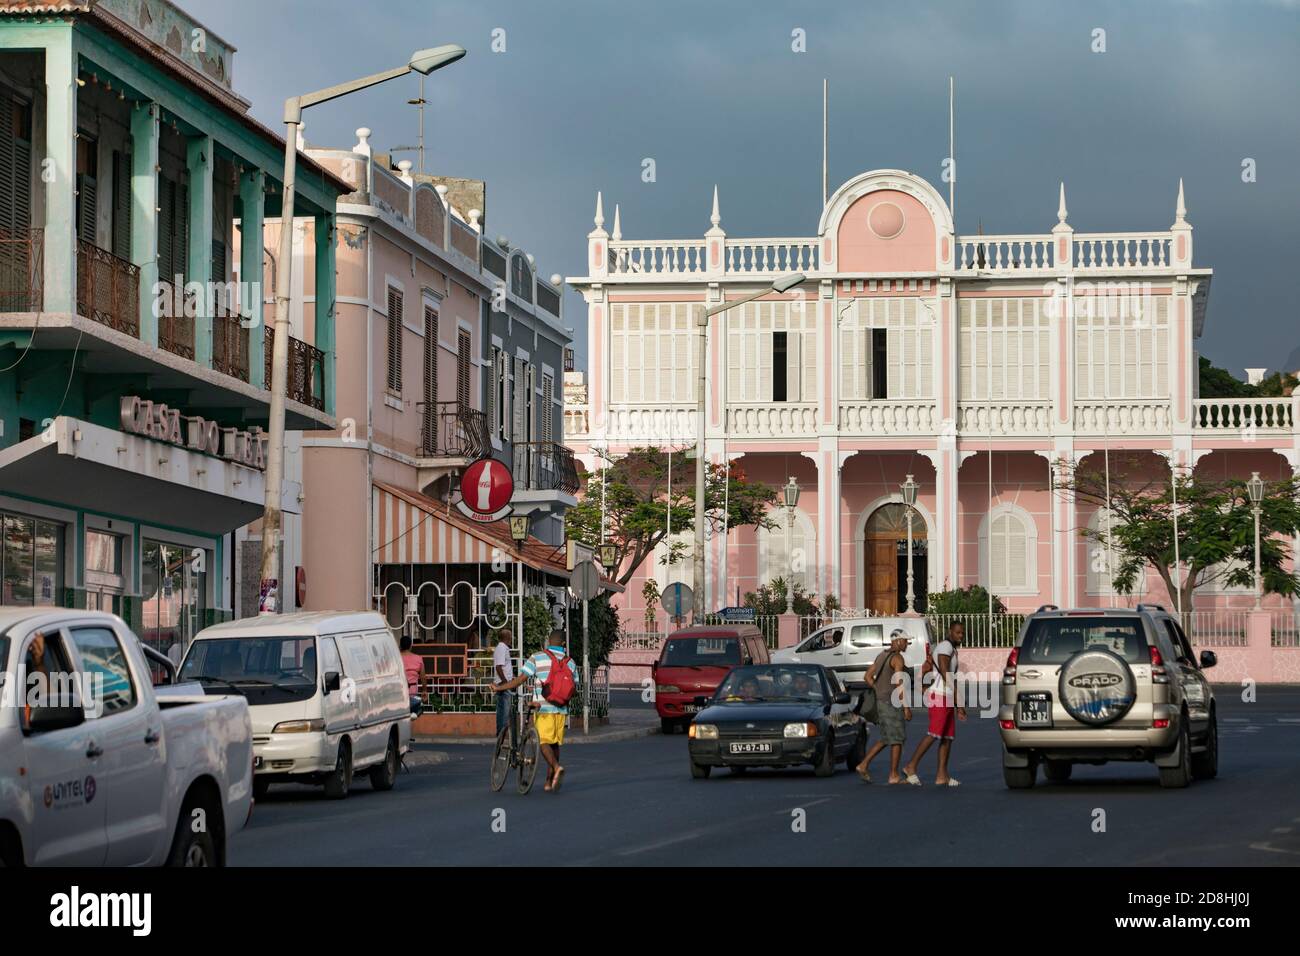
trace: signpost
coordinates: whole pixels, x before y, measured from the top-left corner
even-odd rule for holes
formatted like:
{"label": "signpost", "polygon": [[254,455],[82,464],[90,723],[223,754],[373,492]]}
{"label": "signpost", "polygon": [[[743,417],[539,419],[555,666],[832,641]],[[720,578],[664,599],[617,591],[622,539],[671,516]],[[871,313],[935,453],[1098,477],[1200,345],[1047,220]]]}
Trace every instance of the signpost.
{"label": "signpost", "polygon": [[473,521],[480,523],[490,523],[510,515],[513,490],[513,479],[509,468],[503,463],[489,457],[477,459],[468,467],[461,479],[461,499],[456,503],[459,510]]}
{"label": "signpost", "polygon": [[678,582],[668,586],[661,595],[660,602],[663,608],[680,626],[683,618],[693,610],[694,595],[692,589],[684,583]]}
{"label": "signpost", "polygon": [[729,623],[755,623],[757,617],[755,608],[750,607],[727,607],[719,610],[719,615],[725,621]]}
{"label": "signpost", "polygon": [[588,617],[589,601],[599,595],[601,588],[599,572],[594,562],[588,559],[577,564],[572,572],[571,585],[575,595],[582,603],[583,657],[583,733],[588,733],[589,715],[590,681],[588,643]]}

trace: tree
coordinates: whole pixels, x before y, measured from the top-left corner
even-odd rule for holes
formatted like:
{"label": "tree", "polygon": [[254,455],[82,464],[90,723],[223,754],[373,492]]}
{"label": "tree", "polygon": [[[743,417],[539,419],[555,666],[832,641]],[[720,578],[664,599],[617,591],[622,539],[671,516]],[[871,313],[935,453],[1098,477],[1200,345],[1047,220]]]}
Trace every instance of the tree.
{"label": "tree", "polygon": [[644,602],[644,621],[647,632],[656,631],[657,607],[661,594],[656,578],[652,576],[646,579],[642,589],[642,595]]}
{"label": "tree", "polygon": [[[607,664],[618,637],[619,622],[617,609],[611,604],[609,591],[602,594],[589,602],[588,613],[587,646],[589,650],[588,666],[595,668]],[[570,655],[580,668],[583,653],[582,608],[579,601],[569,612]]]}
{"label": "tree", "polygon": [[1291,395],[1297,384],[1296,375],[1283,371],[1276,371],[1265,377],[1256,385],[1241,381],[1222,368],[1214,366],[1207,357],[1201,356],[1199,360],[1199,393],[1201,398],[1227,398],[1282,397]]}
{"label": "tree", "polygon": [[[753,608],[759,617],[786,614],[788,594],[788,583],[785,578],[777,577],[753,592],[747,592],[744,596],[744,607]],[[794,586],[793,599],[793,611],[798,616],[821,616],[823,612],[822,604],[828,605],[825,609],[827,613],[838,608],[833,596],[819,603],[815,595],[805,591],[803,585],[796,582]]]}
{"label": "tree", "polygon": [[[1181,474],[1174,480],[1165,472],[1155,479],[1135,482],[1130,476],[1141,473],[1135,456],[1112,453],[1112,478],[1108,495],[1104,475],[1095,469],[1078,469],[1060,485],[1063,491],[1110,511],[1111,521],[1080,529],[1081,535],[1114,555],[1112,578],[1116,591],[1132,594],[1146,568],[1154,569],[1183,609],[1192,609],[1195,589],[1211,583],[1241,587],[1254,586],[1254,529],[1252,508],[1245,479],[1214,480]],[[1264,592],[1290,596],[1300,594],[1300,581],[1283,566],[1291,554],[1286,539],[1300,530],[1300,481],[1294,478],[1266,482],[1262,505],[1260,558]],[[1175,584],[1174,513],[1178,518],[1179,583]]]}
{"label": "tree", "polygon": [[[578,505],[565,512],[567,535],[592,546],[601,541],[602,491],[604,496],[605,542],[615,544],[620,584],[626,585],[649,555],[667,538],[670,517],[674,535],[694,531],[694,462],[679,454],[678,462],[692,461],[688,467],[677,466],[669,492],[667,453],[657,448],[635,448],[626,455],[586,476],[585,489]],[[724,524],[724,500],[727,527],[753,526],[773,529],[777,524],[768,517],[768,508],[778,499],[776,489],[748,479],[742,468],[732,464],[729,475],[724,465],[710,465],[706,470],[706,533],[720,533]],[[679,541],[670,543],[663,563],[672,565],[686,557],[690,547]]]}

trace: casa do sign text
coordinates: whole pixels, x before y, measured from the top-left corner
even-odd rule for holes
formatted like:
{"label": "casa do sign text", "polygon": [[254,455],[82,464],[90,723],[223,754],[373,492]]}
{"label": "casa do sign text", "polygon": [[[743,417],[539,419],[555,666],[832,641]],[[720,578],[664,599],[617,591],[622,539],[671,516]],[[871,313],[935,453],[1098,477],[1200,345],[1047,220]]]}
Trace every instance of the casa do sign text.
{"label": "casa do sign text", "polygon": [[178,446],[189,450],[222,458],[258,470],[265,470],[266,437],[262,429],[255,427],[247,431],[221,425],[200,416],[187,416],[166,405],[134,396],[123,396],[120,405],[120,423],[122,431]]}

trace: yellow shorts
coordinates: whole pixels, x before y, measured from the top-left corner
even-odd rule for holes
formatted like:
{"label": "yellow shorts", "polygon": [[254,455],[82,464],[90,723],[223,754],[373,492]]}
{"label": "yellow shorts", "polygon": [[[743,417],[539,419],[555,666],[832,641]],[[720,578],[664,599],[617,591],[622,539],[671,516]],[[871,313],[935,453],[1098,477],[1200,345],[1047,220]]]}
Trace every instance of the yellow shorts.
{"label": "yellow shorts", "polygon": [[566,715],[562,713],[537,713],[534,718],[534,722],[538,735],[540,743],[546,745],[559,745],[563,743],[565,728]]}

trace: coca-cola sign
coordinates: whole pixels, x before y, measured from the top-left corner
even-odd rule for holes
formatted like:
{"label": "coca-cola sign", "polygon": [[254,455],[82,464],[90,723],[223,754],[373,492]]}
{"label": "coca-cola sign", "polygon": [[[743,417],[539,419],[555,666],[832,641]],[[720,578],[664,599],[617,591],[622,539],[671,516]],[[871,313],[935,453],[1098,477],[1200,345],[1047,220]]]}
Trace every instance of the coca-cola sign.
{"label": "coca-cola sign", "polygon": [[488,457],[477,460],[467,468],[461,479],[461,500],[457,503],[461,512],[476,522],[489,523],[507,516],[511,510],[510,503],[513,493],[513,480],[509,468],[500,461]]}
{"label": "coca-cola sign", "polygon": [[259,470],[265,470],[267,437],[259,427],[246,430],[220,426],[217,422],[198,416],[188,416],[164,404],[134,396],[123,396],[120,401],[120,424],[122,431],[178,446],[193,451],[218,457]]}

